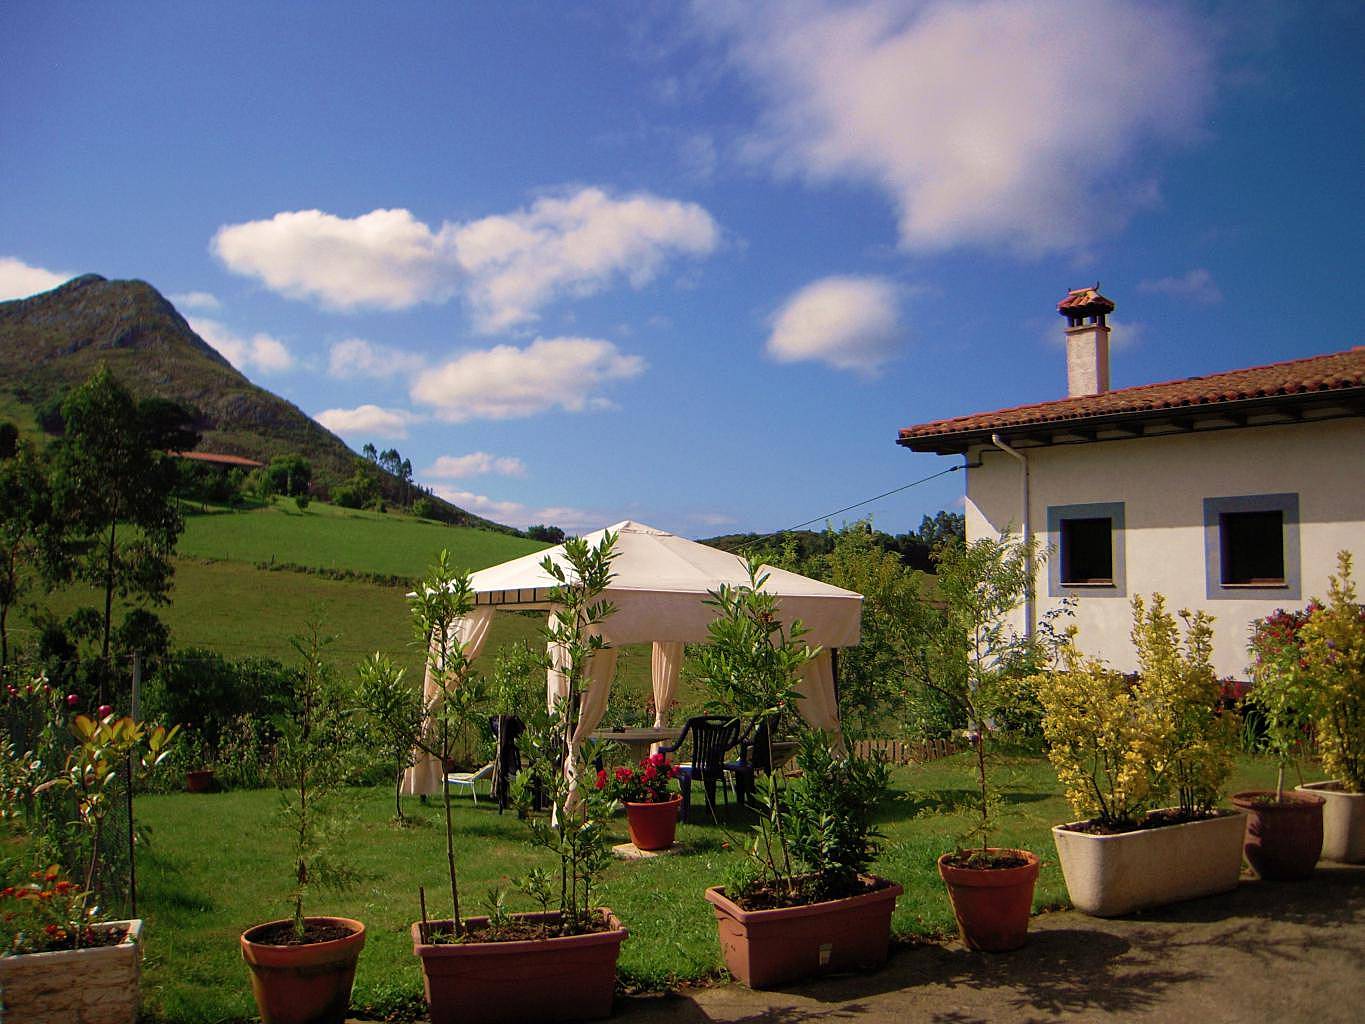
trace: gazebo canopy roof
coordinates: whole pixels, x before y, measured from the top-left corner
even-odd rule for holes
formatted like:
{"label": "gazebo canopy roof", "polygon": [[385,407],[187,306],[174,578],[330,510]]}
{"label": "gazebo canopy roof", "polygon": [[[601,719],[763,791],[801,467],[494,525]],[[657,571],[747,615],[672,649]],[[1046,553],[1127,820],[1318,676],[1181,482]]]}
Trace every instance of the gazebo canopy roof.
{"label": "gazebo canopy roof", "polygon": [[[585,535],[584,539],[595,546],[608,530],[619,535],[612,565],[614,576],[604,596],[618,608],[603,626],[606,639],[617,644],[656,641],[698,642],[707,639],[707,627],[717,612],[703,601],[724,582],[737,586],[749,582],[743,558],[630,520]],[[784,622],[800,619],[808,629],[807,642],[829,648],[858,644],[862,595],[771,566],[763,566],[768,576],[765,590],[778,596],[778,604]],[[477,571],[471,578],[478,604],[509,609],[547,608],[549,592],[556,582],[540,566],[547,555],[563,566],[563,545]]]}

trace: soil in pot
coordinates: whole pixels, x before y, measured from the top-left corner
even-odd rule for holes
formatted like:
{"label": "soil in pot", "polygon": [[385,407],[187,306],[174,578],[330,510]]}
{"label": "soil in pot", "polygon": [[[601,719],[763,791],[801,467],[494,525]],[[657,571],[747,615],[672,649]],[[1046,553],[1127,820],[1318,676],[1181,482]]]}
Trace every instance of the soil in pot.
{"label": "soil in pot", "polygon": [[1247,814],[1244,857],[1260,878],[1272,881],[1303,880],[1312,875],[1323,847],[1323,816],[1324,798],[1313,794],[1285,792],[1278,801],[1274,792],[1248,791],[1235,794],[1230,798],[1233,805]]}
{"label": "soil in pot", "polygon": [[78,949],[53,949],[43,952],[0,957],[0,1021],[30,1024],[136,1024],[139,1011],[142,920],[105,923],[94,927],[93,943]]}
{"label": "soil in pot", "polygon": [[630,803],[625,804],[628,828],[631,840],[638,850],[653,851],[668,849],[675,841],[679,810],[681,806],[681,796],[674,796],[671,800],[660,802]]}
{"label": "soil in pot", "polygon": [[962,941],[968,948],[992,952],[1016,950],[1025,944],[1035,885],[1040,865],[1039,859],[1029,851],[991,848],[985,851],[965,851],[943,855],[938,862],[939,872],[947,887]]}
{"label": "soil in pot", "polygon": [[250,970],[252,986],[263,1024],[342,1024],[346,1017],[357,961],[366,939],[365,928],[361,922],[346,918],[310,917],[305,919],[305,935],[301,941],[293,936],[292,920],[274,921],[251,928],[240,939],[243,957]]}
{"label": "soil in pot", "polygon": [[[508,927],[498,931],[504,941],[477,941],[489,934],[487,917],[465,919],[466,935],[462,941],[431,943],[423,941],[421,922],[412,925],[413,949],[420,958],[432,1024],[508,1024],[533,1021],[558,1022],[596,1019],[611,1014],[620,946],[628,933],[608,908],[601,908],[597,926],[588,933],[544,938],[543,933],[558,930],[559,914],[514,914]],[[450,933],[450,921],[429,922],[429,928]],[[532,937],[515,939],[516,928],[529,927]]]}

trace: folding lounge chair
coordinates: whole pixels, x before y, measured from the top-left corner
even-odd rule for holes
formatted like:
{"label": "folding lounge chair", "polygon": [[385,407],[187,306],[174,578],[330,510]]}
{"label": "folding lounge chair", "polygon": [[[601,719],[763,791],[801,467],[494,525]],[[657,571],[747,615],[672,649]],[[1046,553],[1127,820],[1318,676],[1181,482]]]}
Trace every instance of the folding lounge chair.
{"label": "folding lounge chair", "polygon": [[477,789],[476,784],[480,781],[492,781],[497,762],[490,762],[476,771],[470,772],[455,772],[447,773],[446,780],[449,785],[468,787],[475,805],[477,807]]}

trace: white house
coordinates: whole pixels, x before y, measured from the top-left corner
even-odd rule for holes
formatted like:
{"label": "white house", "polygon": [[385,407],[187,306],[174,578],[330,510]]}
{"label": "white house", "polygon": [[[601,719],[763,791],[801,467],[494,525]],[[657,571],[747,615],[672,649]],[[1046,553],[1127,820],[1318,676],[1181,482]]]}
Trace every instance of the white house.
{"label": "white house", "polygon": [[1161,591],[1173,610],[1202,608],[1215,617],[1215,667],[1220,676],[1246,677],[1249,623],[1279,607],[1302,606],[1311,595],[1324,596],[1340,550],[1349,549],[1356,559],[1358,581],[1365,572],[1365,345],[1330,354],[1169,382],[1109,390],[1109,316],[1115,305],[1093,288],[1072,290],[1057,308],[1066,319],[1068,398],[911,426],[900,431],[898,443],[915,451],[966,457],[966,526],[969,540],[1010,531],[1039,539],[1052,553],[1036,572],[1036,595],[1019,614],[1028,629],[1067,596],[1076,596],[1081,647],[1128,671],[1136,665],[1129,637],[1131,596]]}

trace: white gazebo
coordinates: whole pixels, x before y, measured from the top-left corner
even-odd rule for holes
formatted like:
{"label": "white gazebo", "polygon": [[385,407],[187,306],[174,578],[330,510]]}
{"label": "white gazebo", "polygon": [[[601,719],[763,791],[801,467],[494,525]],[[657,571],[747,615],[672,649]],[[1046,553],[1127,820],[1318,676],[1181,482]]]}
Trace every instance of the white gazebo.
{"label": "white gazebo", "polygon": [[[743,558],[630,520],[584,536],[593,545],[608,531],[618,534],[610,584],[602,597],[615,605],[617,611],[602,624],[602,635],[612,646],[592,658],[587,688],[582,696],[575,742],[581,742],[599,725],[604,714],[619,645],[652,642],[652,678],[657,725],[662,728],[678,681],[684,643],[705,641],[716,610],[703,602],[723,584],[745,585],[750,578]],[[765,590],[777,596],[779,612],[785,624],[799,619],[808,631],[803,639],[821,652],[805,666],[799,710],[814,727],[837,730],[839,725],[831,651],[859,643],[862,595],[767,565]],[[547,556],[564,565],[562,545],[481,570],[470,576],[477,606],[453,627],[471,660],[479,657],[497,609],[555,611],[548,597],[556,582],[540,566]],[[409,794],[429,794],[441,790],[440,765],[425,753],[405,775],[403,790]],[[547,677],[547,700],[550,705],[567,691],[567,679],[552,668]],[[435,696],[436,685],[428,673],[423,689],[428,700]]]}

